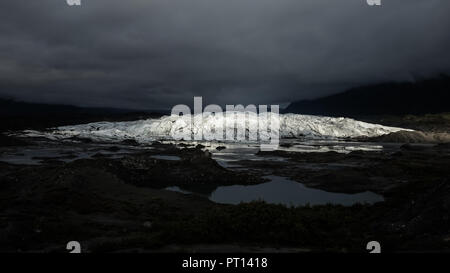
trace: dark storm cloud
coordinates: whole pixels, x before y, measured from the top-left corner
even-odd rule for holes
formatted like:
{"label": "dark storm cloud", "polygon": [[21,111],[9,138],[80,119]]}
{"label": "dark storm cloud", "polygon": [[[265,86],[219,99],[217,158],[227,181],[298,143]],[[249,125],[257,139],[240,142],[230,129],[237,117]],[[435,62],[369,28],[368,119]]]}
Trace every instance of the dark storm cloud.
{"label": "dark storm cloud", "polygon": [[5,0],[0,2],[0,95],[33,101],[66,103],[86,105],[145,108],[170,107],[175,104],[191,102],[194,95],[201,95],[209,103],[274,103],[321,96],[360,84],[392,80],[408,80],[415,76],[425,76],[450,71],[450,2],[446,0],[383,0],[383,7],[370,7],[362,0],[156,0],[82,0],[82,7],[68,7],[65,0]]}

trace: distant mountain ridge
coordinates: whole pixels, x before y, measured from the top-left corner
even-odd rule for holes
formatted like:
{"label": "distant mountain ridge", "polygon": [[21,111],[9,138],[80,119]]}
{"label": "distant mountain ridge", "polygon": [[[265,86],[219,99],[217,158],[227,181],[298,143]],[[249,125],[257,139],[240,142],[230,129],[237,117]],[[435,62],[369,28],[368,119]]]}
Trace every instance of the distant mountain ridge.
{"label": "distant mountain ridge", "polygon": [[338,116],[357,117],[362,116],[385,115],[427,114],[434,113],[450,112],[450,76],[440,76],[440,77],[408,83],[388,83],[365,86],[350,89],[344,92],[313,100],[304,100],[291,103],[283,112],[289,113],[331,116]]}
{"label": "distant mountain ridge", "polygon": [[10,99],[0,99],[0,114],[2,117],[9,116],[22,116],[31,114],[40,116],[41,115],[46,115],[54,113],[57,114],[82,114],[117,113],[131,112],[131,110],[111,108],[80,107],[71,105],[59,104],[32,103],[28,102],[18,101]]}
{"label": "distant mountain ridge", "polygon": [[158,117],[162,115],[152,111],[143,111],[117,108],[83,107],[59,104],[54,104],[32,103],[12,100],[10,99],[0,99],[0,131],[11,130],[34,129],[42,129],[50,127],[100,121],[124,121],[149,118],[150,117]]}

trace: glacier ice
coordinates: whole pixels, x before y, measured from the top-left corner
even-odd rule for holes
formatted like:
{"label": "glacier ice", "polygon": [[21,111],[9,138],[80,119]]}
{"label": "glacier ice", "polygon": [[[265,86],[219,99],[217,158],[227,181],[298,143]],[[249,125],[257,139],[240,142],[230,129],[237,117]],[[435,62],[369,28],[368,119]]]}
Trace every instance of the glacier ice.
{"label": "glacier ice", "polygon": [[[119,141],[127,139],[133,139],[140,143],[144,143],[156,140],[173,140],[173,131],[178,121],[183,121],[187,124],[191,124],[191,115],[180,116],[172,115],[159,118],[124,122],[97,122],[93,123],[58,127],[48,132],[27,131],[26,135],[43,136],[53,139],[62,139],[74,137],[86,138],[103,141]],[[391,133],[406,129],[385,126],[358,121],[350,118],[317,116],[293,114],[281,114],[269,113],[269,115],[275,115],[279,117],[280,125],[280,129],[279,133],[281,138],[326,139],[337,139],[361,137],[373,137]],[[217,116],[209,113],[203,113],[202,122],[186,128],[180,128],[189,130],[194,134],[202,131],[211,131],[212,128],[217,128],[217,124],[224,124],[224,129],[235,126],[229,119],[246,120],[247,132],[255,130],[261,133],[258,129],[258,125],[262,120],[260,116],[256,114],[247,114],[244,112],[234,112],[235,116],[229,114],[229,112],[225,112],[224,115]]]}

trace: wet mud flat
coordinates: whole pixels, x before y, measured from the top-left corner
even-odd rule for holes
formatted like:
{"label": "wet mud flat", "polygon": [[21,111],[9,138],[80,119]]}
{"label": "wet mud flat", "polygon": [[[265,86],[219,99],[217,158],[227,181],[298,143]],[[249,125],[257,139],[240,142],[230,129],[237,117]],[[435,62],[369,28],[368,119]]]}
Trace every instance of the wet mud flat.
{"label": "wet mud flat", "polygon": [[450,144],[429,145],[417,144],[406,144],[401,146],[397,150],[385,151],[355,151],[348,153],[327,152],[323,153],[300,153],[284,151],[262,152],[257,153],[262,157],[281,157],[287,159],[283,161],[242,161],[238,163],[247,168],[257,168],[265,170],[266,174],[273,174],[288,177],[294,180],[299,181],[308,186],[323,189],[328,191],[352,193],[367,190],[388,196],[392,189],[414,181],[438,181],[447,178],[449,173]]}
{"label": "wet mud flat", "polygon": [[[0,252],[66,252],[65,246],[68,241],[79,240],[86,252],[129,252],[192,251],[207,249],[214,252],[229,249],[236,251],[310,251],[365,252],[366,242],[373,240],[381,241],[384,251],[412,252],[421,251],[448,251],[450,246],[450,222],[449,218],[450,200],[450,150],[448,145],[433,145],[425,147],[407,145],[393,152],[354,151],[346,154],[333,152],[307,153],[280,151],[256,154],[262,160],[243,160],[236,162],[241,168],[223,168],[203,146],[185,146],[155,143],[144,149],[140,146],[135,152],[123,153],[119,158],[103,152],[120,149],[111,145],[86,158],[68,160],[49,156],[35,165],[15,164],[0,162]],[[235,205],[214,203],[203,196],[222,186],[257,185],[267,182],[267,175],[283,176],[312,188],[339,193],[353,193],[370,191],[383,195],[386,201],[373,204],[300,206],[293,207],[257,201]],[[201,194],[186,194],[164,190],[172,186]],[[85,142],[69,144],[76,148],[87,147]],[[276,156],[286,160],[270,161],[263,158]]]}

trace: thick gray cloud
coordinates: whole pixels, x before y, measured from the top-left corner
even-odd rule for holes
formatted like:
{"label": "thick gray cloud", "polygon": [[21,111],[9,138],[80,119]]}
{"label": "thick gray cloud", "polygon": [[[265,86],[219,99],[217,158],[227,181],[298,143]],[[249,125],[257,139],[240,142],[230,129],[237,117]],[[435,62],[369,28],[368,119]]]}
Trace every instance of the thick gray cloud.
{"label": "thick gray cloud", "polygon": [[450,0],[382,0],[383,7],[369,7],[364,0],[90,0],[82,0],[81,7],[69,7],[64,0],[3,0],[0,4],[0,95],[33,101],[67,103],[80,105],[143,108],[155,108],[170,107],[175,104],[191,102],[194,95],[201,95],[207,103],[256,103],[277,103],[316,97],[340,91],[345,88],[362,84],[393,80],[408,80],[416,76],[427,76],[450,71]]}

